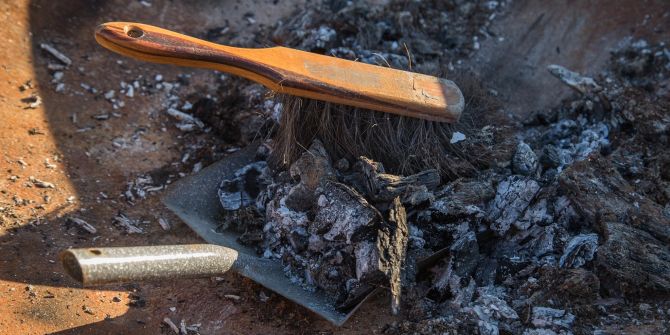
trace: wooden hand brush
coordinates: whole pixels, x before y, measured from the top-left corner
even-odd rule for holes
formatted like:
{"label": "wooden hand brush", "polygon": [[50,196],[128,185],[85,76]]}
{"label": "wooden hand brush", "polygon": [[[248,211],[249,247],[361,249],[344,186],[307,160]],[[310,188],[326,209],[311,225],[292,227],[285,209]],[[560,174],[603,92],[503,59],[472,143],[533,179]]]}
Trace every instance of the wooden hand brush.
{"label": "wooden hand brush", "polygon": [[275,47],[254,49],[223,46],[149,25],[126,22],[113,22],[100,25],[96,30],[95,37],[99,44],[115,52],[145,61],[213,69],[241,76],[257,82],[278,93],[308,99],[292,98],[285,101],[275,147],[283,164],[291,164],[301,146],[308,147],[314,138],[320,138],[336,158],[366,155],[392,166],[390,171],[407,172],[407,166],[428,167],[440,167],[434,156],[444,156],[443,146],[451,138],[451,128],[444,124],[458,122],[465,105],[463,95],[455,83],[446,79],[326,56],[283,47]]}

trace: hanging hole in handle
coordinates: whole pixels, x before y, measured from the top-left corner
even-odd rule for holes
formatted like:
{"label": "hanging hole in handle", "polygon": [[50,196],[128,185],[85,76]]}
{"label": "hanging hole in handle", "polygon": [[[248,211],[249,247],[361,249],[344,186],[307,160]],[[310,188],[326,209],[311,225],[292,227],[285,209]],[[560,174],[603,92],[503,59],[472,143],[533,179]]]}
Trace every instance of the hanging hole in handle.
{"label": "hanging hole in handle", "polygon": [[126,35],[132,38],[139,38],[143,36],[144,34],[144,32],[139,28],[131,26],[127,26],[126,29]]}
{"label": "hanging hole in handle", "polygon": [[88,251],[93,254],[96,255],[100,255],[103,253],[100,250],[96,249],[89,249]]}

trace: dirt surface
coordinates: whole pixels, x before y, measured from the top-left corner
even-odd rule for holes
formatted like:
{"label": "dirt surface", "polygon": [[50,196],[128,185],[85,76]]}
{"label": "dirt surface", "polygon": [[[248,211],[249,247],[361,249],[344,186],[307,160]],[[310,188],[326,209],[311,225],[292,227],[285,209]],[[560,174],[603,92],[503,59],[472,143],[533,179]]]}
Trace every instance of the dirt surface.
{"label": "dirt surface", "polygon": [[[97,46],[91,34],[98,23],[119,20],[144,22],[220,42],[257,47],[271,45],[277,41],[257,40],[258,33],[303,5],[315,6],[316,1],[144,1],[35,1],[19,0],[0,4],[2,43],[0,81],[0,168],[0,263],[0,334],[114,334],[123,333],[152,334],[173,332],[162,321],[167,317],[179,326],[180,321],[204,334],[327,333],[360,333],[381,332],[400,319],[389,314],[388,297],[379,297],[365,304],[342,328],[335,328],[317,317],[240,276],[228,274],[218,278],[85,289],[64,274],[57,260],[58,251],[70,247],[190,243],[202,241],[159,203],[161,189],[155,189],[201,168],[249,142],[253,134],[228,135],[224,132],[182,132],[165,112],[176,95],[180,107],[191,102],[197,116],[199,98],[231,90],[231,81],[214,72],[148,64],[120,57]],[[588,5],[566,1],[544,5],[531,1],[515,1],[501,19],[493,21],[494,36],[482,40],[481,48],[472,61],[462,64],[495,83],[514,120],[525,121],[532,112],[553,106],[570,92],[544,69],[553,62],[590,75],[598,74],[610,58],[608,51],[628,36],[647,38],[650,42],[668,40],[668,7],[663,1],[631,2],[615,6],[594,2]],[[60,62],[39,46],[45,42],[67,55],[73,63],[64,70],[48,70],[48,65]],[[607,330],[631,333],[655,333],[654,323],[617,325],[614,321]],[[114,219],[122,214],[142,233],[131,233]],[[71,218],[83,219],[95,228],[95,234],[81,228]],[[119,83],[123,82],[139,84],[132,98]],[[256,119],[247,116],[229,121],[238,124],[253,124]],[[163,230],[158,220],[170,223],[170,230]],[[36,94],[41,103],[26,99]],[[463,44],[470,52],[474,45],[468,42]],[[655,194],[651,185],[644,194]],[[612,234],[625,234],[610,227]],[[551,87],[551,94],[540,94]],[[386,1],[372,1],[375,6]]]}

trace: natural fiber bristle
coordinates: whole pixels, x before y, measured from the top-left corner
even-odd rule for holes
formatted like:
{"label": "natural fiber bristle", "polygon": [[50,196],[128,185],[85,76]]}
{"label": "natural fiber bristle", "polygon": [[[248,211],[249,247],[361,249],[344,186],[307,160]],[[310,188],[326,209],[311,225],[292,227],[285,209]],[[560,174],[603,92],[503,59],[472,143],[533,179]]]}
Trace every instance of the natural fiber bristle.
{"label": "natural fiber bristle", "polygon": [[[283,109],[278,130],[275,135],[273,149],[273,162],[280,166],[288,166],[308,147],[315,138],[321,140],[333,159],[347,158],[351,161],[361,155],[383,163],[387,172],[399,174],[409,174],[436,167],[445,177],[453,178],[473,171],[488,160],[490,149],[494,141],[492,135],[481,131],[481,122],[474,122],[484,113],[490,113],[498,107],[485,100],[481,90],[472,85],[461,87],[466,97],[466,107],[463,118],[456,124],[443,123],[405,117],[390,114],[290,96],[282,96]],[[461,132],[466,138],[463,142],[451,143],[454,132]]]}

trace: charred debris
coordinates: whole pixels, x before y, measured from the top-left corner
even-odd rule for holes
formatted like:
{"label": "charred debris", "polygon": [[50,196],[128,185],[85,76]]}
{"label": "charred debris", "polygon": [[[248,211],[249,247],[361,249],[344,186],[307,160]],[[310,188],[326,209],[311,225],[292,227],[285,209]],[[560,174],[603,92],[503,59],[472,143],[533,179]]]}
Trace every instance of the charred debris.
{"label": "charred debris", "polygon": [[[259,149],[260,160],[239,170],[234,179],[222,181],[219,196],[227,214],[220,229],[235,229],[242,233],[241,243],[255,247],[259,255],[282,262],[290,279],[308,290],[324,290],[336,296],[343,310],[376,286],[391,291],[393,312],[407,311],[411,321],[389,326],[388,332],[432,332],[441,329],[477,329],[482,333],[568,334],[577,329],[595,329],[594,322],[605,322],[613,316],[606,311],[649,296],[666,296],[670,288],[670,204],[667,145],[669,124],[667,98],[668,59],[663,47],[636,42],[613,54],[610,69],[595,80],[556,65],[547,69],[576,91],[573,98],[519,126],[515,135],[517,146],[508,152],[507,159],[467,176],[451,178],[431,168],[408,176],[389,173],[381,163],[366,157],[333,159],[318,138],[286,169],[274,169],[265,161],[272,150],[272,139]],[[666,307],[661,299],[651,309],[665,313]]]}
{"label": "charred debris", "polygon": [[[233,229],[242,233],[240,242],[256,249],[259,255],[283,263],[287,277],[307,290],[324,290],[338,297],[339,307],[345,309],[377,286],[389,290],[392,311],[402,313],[404,321],[387,325],[387,333],[478,332],[482,334],[541,334],[604,333],[609,324],[633,323],[646,319],[668,320],[670,284],[670,156],[667,151],[670,122],[668,110],[670,55],[667,45],[627,39],[613,52],[607,69],[590,77],[557,64],[546,68],[558,81],[574,89],[574,96],[549,109],[538,111],[522,123],[507,122],[469,123],[466,129],[454,129],[448,155],[459,168],[452,171],[426,168],[408,173],[365,155],[344,157],[317,138],[311,139],[291,164],[277,167],[272,160],[274,139],[267,139],[258,151],[258,161],[239,170],[235,178],[221,181],[219,196],[225,213],[219,229]],[[290,46],[383,65],[434,74],[444,70],[458,72],[460,60],[476,52],[480,40],[493,37],[486,33],[489,24],[505,6],[505,1],[469,4],[449,1],[446,9],[423,2],[402,5],[392,1],[389,8],[398,7],[391,20],[374,10],[332,0],[331,7],[307,10],[276,26],[263,38]],[[202,100],[196,107],[211,110],[226,105],[255,110],[262,116],[244,127],[257,130],[253,137],[272,133],[284,110],[280,99],[263,99],[255,86],[236,85],[230,78],[222,78],[225,87],[238,87],[236,103],[206,105]],[[213,130],[243,127],[219,113],[204,122]],[[449,13],[439,17],[440,22],[421,22],[413,12],[433,10]],[[480,87],[477,94],[495,100],[495,89]],[[501,116],[505,106],[495,106]],[[468,108],[477,108],[474,98]],[[356,20],[337,20],[345,16]]]}

